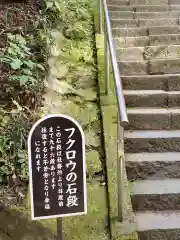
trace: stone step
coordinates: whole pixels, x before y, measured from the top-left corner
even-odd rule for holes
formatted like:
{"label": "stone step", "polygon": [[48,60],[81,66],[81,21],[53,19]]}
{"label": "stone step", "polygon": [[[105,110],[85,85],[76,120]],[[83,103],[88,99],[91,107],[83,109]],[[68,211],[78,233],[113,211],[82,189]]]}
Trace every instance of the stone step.
{"label": "stone step", "polygon": [[180,58],[180,45],[171,45],[167,46],[150,46],[145,48],[144,53],[144,59],[147,60],[159,59],[176,58]]}
{"label": "stone step", "polygon": [[115,19],[138,19],[158,19],[175,18],[179,18],[180,16],[180,12],[178,11],[174,11],[156,12],[143,12],[125,11],[109,11],[109,14],[110,18]]}
{"label": "stone step", "polygon": [[139,19],[138,21],[138,25],[139,27],[150,26],[159,26],[157,27],[162,26],[171,25],[171,26],[175,25],[179,25],[179,19],[177,18],[167,18],[157,19],[153,18],[155,19]]}
{"label": "stone step", "polygon": [[114,5],[116,5],[125,6],[129,4],[129,1],[127,0],[107,0],[107,4]]}
{"label": "stone step", "polygon": [[156,46],[138,47],[120,48],[117,49],[117,55],[118,61],[124,60],[129,61],[140,61],[147,60],[166,59],[171,59],[180,58],[180,45],[170,45],[168,46]]}
{"label": "stone step", "polygon": [[135,215],[135,220],[137,224],[137,229],[139,237],[139,240],[156,240],[154,239],[161,240],[179,240],[180,238],[180,211],[175,211],[169,210],[171,211],[154,211],[136,212]]}
{"label": "stone step", "polygon": [[169,5],[169,1],[167,0],[129,0],[130,5]]}
{"label": "stone step", "polygon": [[128,108],[127,111],[129,119],[129,125],[124,129],[141,130],[162,130],[179,129],[180,127],[180,108],[178,109],[169,109],[161,108]]}
{"label": "stone step", "polygon": [[175,18],[157,19],[125,19],[121,18],[119,19],[111,19],[111,24],[112,28],[125,27],[131,28],[134,27],[138,27],[159,26],[174,25],[179,25],[179,18]]}
{"label": "stone step", "polygon": [[153,26],[147,27],[141,27],[123,28],[112,28],[112,31],[113,37],[135,37],[146,36],[157,35],[161,35],[180,34],[180,26],[176,25],[178,26],[157,26],[151,27]]}
{"label": "stone step", "polygon": [[157,59],[159,60],[143,61],[119,61],[119,68],[122,76],[123,75],[139,75],[154,74],[158,75],[165,74],[173,74],[180,73],[180,59]]}
{"label": "stone step", "polygon": [[160,108],[174,107],[172,108],[179,107],[180,105],[180,91],[173,91],[168,92],[161,90],[124,90],[124,94],[127,107],[138,107],[142,108],[145,107],[158,108],[162,107]]}
{"label": "stone step", "polygon": [[152,74],[163,74],[176,73],[180,73],[180,59],[164,59],[162,60],[153,60],[149,61],[149,73]]}
{"label": "stone step", "polygon": [[[129,0],[129,3],[131,5],[180,5],[180,4],[179,0]],[[119,1],[121,0],[117,0],[117,5],[123,0]],[[124,5],[128,5],[128,4],[124,4]]]}
{"label": "stone step", "polygon": [[180,34],[169,34],[171,35],[166,34],[164,35],[153,35],[149,36],[149,45],[180,45]]}
{"label": "stone step", "polygon": [[149,37],[147,36],[143,36],[139,37],[116,37],[112,40],[114,40],[114,45],[115,43],[116,48],[137,47],[144,47],[149,45]]}
{"label": "stone step", "polygon": [[165,75],[149,75],[129,76],[121,76],[121,79],[124,91],[125,90],[155,90],[174,91],[179,91],[180,89],[180,74],[169,74]]}
{"label": "stone step", "polygon": [[179,11],[180,7],[180,6],[170,5],[128,5],[130,6],[115,5],[109,4],[108,6],[108,10],[111,11],[126,11],[143,12],[163,12],[172,10],[175,11]]}
{"label": "stone step", "polygon": [[119,28],[112,28],[112,33],[114,37],[135,37],[142,36],[146,36],[150,35],[148,33],[148,28],[146,27],[140,27],[142,28],[137,27],[131,28],[121,28],[117,27]]}
{"label": "stone step", "polygon": [[159,26],[151,27],[147,28],[149,29],[149,35],[158,35],[173,34],[179,34],[180,32],[180,27],[178,26],[174,26],[168,25],[170,26]]}
{"label": "stone step", "polygon": [[[167,11],[165,12],[135,12],[134,14],[134,18],[137,19],[155,19],[153,18],[158,19],[173,18],[179,18],[180,16],[180,12],[178,11]],[[121,14],[117,15],[117,16],[121,17]],[[121,13],[120,11],[119,13]]]}
{"label": "stone step", "polygon": [[170,178],[172,179],[165,178],[167,179],[151,180],[136,180],[133,185],[131,189],[131,199],[134,212],[135,211],[153,211],[174,210],[180,210],[180,179],[176,179]]}
{"label": "stone step", "polygon": [[130,153],[152,152],[172,152],[170,151],[179,152],[180,150],[180,130],[158,130],[160,131],[152,130],[133,130],[135,131],[130,130],[126,130],[124,134],[125,138],[125,142],[124,146],[125,148],[125,152]]}
{"label": "stone step", "polygon": [[180,153],[176,152],[166,152],[164,153],[137,153],[127,154],[125,155],[126,159],[126,168],[127,176],[129,181],[133,181],[139,179],[147,179],[151,180],[155,179],[174,178],[180,178]]}
{"label": "stone step", "polygon": [[[180,5],[180,4],[179,0],[129,0],[130,5]],[[118,3],[118,0],[117,1]]]}
{"label": "stone step", "polygon": [[115,36],[114,41],[116,48],[122,48],[137,47],[154,46],[173,45],[180,45],[180,34],[174,34],[168,35],[153,35],[149,36],[131,37],[116,37]]}
{"label": "stone step", "polygon": [[125,27],[138,27],[139,25],[139,20],[133,19],[124,19],[120,18],[122,19],[111,19],[111,26],[112,28]]}
{"label": "stone step", "polygon": [[133,19],[134,17],[134,12],[132,11],[109,11],[109,14],[110,18],[114,19],[118,18],[129,19]]}

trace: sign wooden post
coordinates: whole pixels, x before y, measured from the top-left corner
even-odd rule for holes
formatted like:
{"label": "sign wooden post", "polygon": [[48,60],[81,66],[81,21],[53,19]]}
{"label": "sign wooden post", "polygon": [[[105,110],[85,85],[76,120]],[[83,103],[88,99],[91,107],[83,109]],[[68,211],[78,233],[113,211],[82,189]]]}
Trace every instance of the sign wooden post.
{"label": "sign wooden post", "polygon": [[37,220],[51,218],[57,218],[57,224],[58,240],[63,240],[62,229],[62,217],[80,215],[87,213],[86,175],[85,156],[85,140],[83,131],[80,125],[75,120],[68,116],[59,114],[60,115],[49,115],[41,119],[34,124],[29,134],[28,141],[29,176],[30,180],[31,213],[32,217],[32,220]]}

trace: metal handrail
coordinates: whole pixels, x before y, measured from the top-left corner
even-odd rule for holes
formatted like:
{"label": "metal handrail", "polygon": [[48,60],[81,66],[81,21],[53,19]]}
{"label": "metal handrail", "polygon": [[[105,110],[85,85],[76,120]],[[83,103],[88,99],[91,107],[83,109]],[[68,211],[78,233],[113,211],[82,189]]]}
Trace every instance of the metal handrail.
{"label": "metal handrail", "polygon": [[125,159],[124,158],[124,126],[129,123],[128,119],[127,112],[122,85],[119,68],[117,59],[116,52],[114,45],[112,31],[110,18],[108,13],[108,9],[107,5],[106,0],[99,0],[99,33],[102,34],[102,24],[103,12],[104,14],[104,46],[105,68],[105,92],[107,96],[109,93],[109,54],[110,56],[113,74],[114,83],[115,87],[117,102],[117,188],[118,194],[117,192],[118,198],[118,217],[119,221],[123,221],[124,217],[124,207],[125,209],[124,200],[124,194],[125,190],[124,181],[124,172],[125,168],[124,163]]}
{"label": "metal handrail", "polygon": [[[105,32],[105,42],[108,42],[105,44],[108,44],[109,48],[110,55],[111,57],[111,61],[113,72],[115,86],[118,109],[119,115],[120,125],[124,127],[126,125],[129,123],[127,115],[126,105],[125,103],[121,80],[119,68],[117,59],[116,52],[114,45],[110,18],[109,19],[108,9],[107,5],[106,0],[103,0],[103,8],[104,12]],[[106,93],[108,96],[108,90],[109,86],[106,86]],[[106,82],[106,85],[109,85],[109,82]],[[100,15],[102,20],[102,12]],[[107,67],[106,70],[109,70]]]}

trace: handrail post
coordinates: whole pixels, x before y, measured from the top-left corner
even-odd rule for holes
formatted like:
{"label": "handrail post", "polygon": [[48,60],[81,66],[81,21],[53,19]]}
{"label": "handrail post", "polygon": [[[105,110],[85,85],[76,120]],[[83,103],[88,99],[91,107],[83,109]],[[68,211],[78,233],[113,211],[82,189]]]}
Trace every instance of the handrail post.
{"label": "handrail post", "polygon": [[99,18],[98,23],[98,30],[99,34],[102,34],[102,0],[98,0],[98,12],[99,10],[98,15]]}
{"label": "handrail post", "polygon": [[124,219],[124,189],[125,191],[124,182],[124,128],[120,126],[119,113],[117,110],[117,179],[118,203],[118,219],[121,223]]}
{"label": "handrail post", "polygon": [[104,52],[105,68],[105,94],[108,95],[109,93],[109,47],[107,39],[107,35],[106,24],[104,24]]}

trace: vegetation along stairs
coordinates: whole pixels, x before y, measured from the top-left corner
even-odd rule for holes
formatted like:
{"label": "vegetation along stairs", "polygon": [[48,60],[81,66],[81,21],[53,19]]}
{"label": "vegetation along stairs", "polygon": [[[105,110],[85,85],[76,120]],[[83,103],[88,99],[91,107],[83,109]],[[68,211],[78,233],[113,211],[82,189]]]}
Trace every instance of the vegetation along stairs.
{"label": "vegetation along stairs", "polygon": [[139,239],[146,240],[156,239],[173,240],[180,239],[180,0],[107,0],[109,13],[111,20],[114,43],[117,50],[117,54],[130,124],[125,131],[125,143],[126,165],[128,180],[134,182],[131,192],[131,198],[139,235]]}

